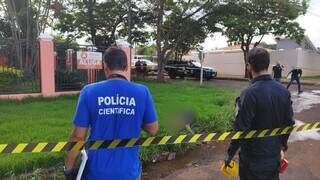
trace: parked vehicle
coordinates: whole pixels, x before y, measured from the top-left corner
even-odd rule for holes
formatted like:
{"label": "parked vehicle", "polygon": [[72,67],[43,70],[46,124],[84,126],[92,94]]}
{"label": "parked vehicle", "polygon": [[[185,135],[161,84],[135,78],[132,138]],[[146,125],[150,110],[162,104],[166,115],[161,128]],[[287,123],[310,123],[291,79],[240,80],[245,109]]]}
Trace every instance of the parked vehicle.
{"label": "parked vehicle", "polygon": [[[200,78],[201,70],[201,65],[199,62],[191,61],[181,61],[172,60],[168,61],[165,67],[165,69],[171,79],[175,79],[177,77],[183,78],[185,77],[189,77]],[[203,67],[203,78],[209,80],[217,76],[217,71],[213,68],[207,67]]]}
{"label": "parked vehicle", "polygon": [[135,66],[136,62],[140,60],[141,62],[141,64],[145,64],[144,63],[148,66],[147,67],[148,72],[153,71],[157,71],[158,65],[155,63],[147,59],[132,59],[131,64],[131,68],[134,69],[135,69]]}

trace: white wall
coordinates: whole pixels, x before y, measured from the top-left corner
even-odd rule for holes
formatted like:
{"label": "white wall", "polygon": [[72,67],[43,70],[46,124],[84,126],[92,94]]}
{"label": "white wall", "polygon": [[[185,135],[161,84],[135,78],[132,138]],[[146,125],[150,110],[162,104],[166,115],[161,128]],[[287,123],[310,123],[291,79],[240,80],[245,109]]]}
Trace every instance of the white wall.
{"label": "white wall", "polygon": [[301,51],[301,55],[300,53],[301,58],[298,65],[303,71],[303,75],[308,76],[316,76],[320,75],[320,54],[312,52],[313,51]]}
{"label": "white wall", "polygon": [[297,67],[298,63],[299,51],[297,50],[279,50],[275,51],[270,51],[270,61],[271,59],[269,71],[271,74],[272,70],[272,66],[276,64],[277,62],[281,62],[279,63],[284,66],[284,69],[283,76],[288,74],[288,73],[293,67]]}
{"label": "white wall", "polygon": [[[315,53],[310,51],[301,50],[300,48],[295,50],[282,50],[270,51],[271,64],[269,70],[271,73],[271,67],[279,61],[283,65],[285,66],[283,75],[286,75],[292,68],[297,66],[303,69],[303,76],[320,76],[320,54]],[[205,58],[204,65],[207,66],[212,67],[217,69],[219,75],[240,76],[244,76],[244,71],[245,65],[243,59],[243,54],[241,50],[231,50],[229,51],[225,51],[206,53]],[[197,55],[193,54],[184,57],[187,59],[193,59],[193,60],[197,59]]]}
{"label": "white wall", "polygon": [[207,66],[212,67],[217,69],[218,73],[218,75],[237,75],[241,76],[245,74],[244,67],[245,69],[245,64],[243,60],[243,55],[241,51],[223,51],[225,52],[221,52],[207,53],[205,56],[204,65]]}

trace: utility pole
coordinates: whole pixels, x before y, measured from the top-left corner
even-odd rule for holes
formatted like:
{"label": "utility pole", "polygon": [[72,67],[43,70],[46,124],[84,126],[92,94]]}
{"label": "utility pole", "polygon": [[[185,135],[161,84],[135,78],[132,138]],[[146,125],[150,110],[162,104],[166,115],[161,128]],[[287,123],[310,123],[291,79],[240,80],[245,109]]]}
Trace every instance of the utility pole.
{"label": "utility pole", "polygon": [[203,48],[199,49],[198,57],[199,57],[200,62],[201,66],[200,77],[200,85],[204,84],[203,83],[203,63],[205,55],[202,49]]}

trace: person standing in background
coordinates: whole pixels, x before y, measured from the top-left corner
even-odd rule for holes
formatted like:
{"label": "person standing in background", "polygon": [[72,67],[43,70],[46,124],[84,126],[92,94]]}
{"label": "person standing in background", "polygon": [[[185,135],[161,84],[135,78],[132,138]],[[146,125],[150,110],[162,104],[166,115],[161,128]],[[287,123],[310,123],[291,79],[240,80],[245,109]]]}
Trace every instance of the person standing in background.
{"label": "person standing in background", "polygon": [[282,73],[284,66],[279,63],[281,62],[276,62],[278,63],[274,66],[273,67],[272,72],[273,70],[273,78],[277,81],[281,83]]}
{"label": "person standing in background", "polygon": [[288,73],[288,77],[291,73],[291,77],[290,81],[287,86],[287,89],[289,89],[289,88],[293,82],[294,81],[296,81],[298,86],[298,94],[302,93],[303,91],[301,90],[301,86],[300,79],[302,75],[302,71],[301,69],[297,67],[293,67],[291,71]]}

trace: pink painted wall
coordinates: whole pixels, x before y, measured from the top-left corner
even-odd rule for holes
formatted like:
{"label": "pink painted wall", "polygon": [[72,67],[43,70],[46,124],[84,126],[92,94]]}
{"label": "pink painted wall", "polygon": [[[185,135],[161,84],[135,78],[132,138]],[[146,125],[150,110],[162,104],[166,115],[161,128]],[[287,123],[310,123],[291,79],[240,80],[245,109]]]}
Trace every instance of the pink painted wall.
{"label": "pink painted wall", "polygon": [[42,96],[47,97],[54,96],[55,94],[55,75],[54,68],[55,70],[54,55],[54,45],[52,40],[52,36],[43,34],[39,36],[40,54],[40,65],[41,73],[40,71],[41,77],[41,92]]}

